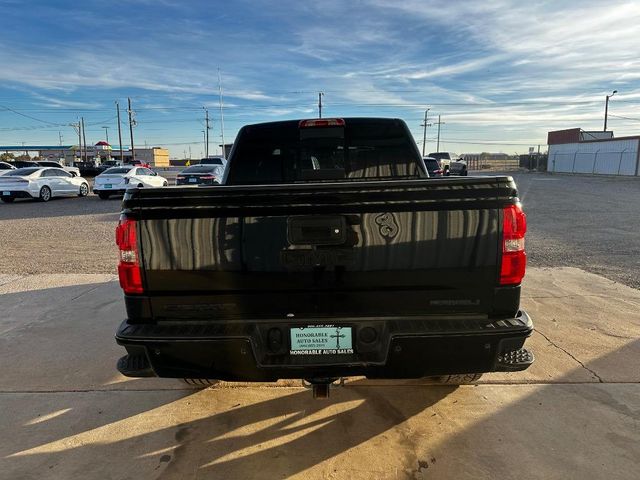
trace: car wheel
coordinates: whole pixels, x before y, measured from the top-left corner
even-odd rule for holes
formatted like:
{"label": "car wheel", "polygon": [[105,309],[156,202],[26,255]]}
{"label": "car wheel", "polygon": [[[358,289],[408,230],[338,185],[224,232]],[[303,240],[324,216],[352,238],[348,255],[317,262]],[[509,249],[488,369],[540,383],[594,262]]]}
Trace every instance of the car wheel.
{"label": "car wheel", "polygon": [[164,181],[162,185],[164,187],[168,186],[168,182],[166,181]]}
{"label": "car wheel", "polygon": [[39,195],[39,199],[44,202],[48,202],[51,198],[51,190],[48,186],[43,186],[40,190]]}
{"label": "car wheel", "polygon": [[0,199],[5,203],[10,203],[14,202],[15,198],[11,197],[4,197]]}
{"label": "car wheel", "polygon": [[100,199],[104,200],[108,200],[110,196],[109,193],[103,192],[99,192],[98,195]]}
{"label": "car wheel", "polygon": [[88,195],[89,191],[89,187],[87,183],[82,183],[79,190],[79,196],[81,197],[85,197]]}
{"label": "car wheel", "polygon": [[468,174],[468,172],[466,168],[462,170],[460,174],[462,176],[467,176]]}

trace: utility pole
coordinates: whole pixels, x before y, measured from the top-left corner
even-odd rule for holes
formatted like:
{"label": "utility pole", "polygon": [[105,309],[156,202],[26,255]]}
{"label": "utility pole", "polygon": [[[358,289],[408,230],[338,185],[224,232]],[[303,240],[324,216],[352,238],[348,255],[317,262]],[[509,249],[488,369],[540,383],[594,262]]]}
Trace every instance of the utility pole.
{"label": "utility pole", "polygon": [[617,90],[615,90],[610,94],[612,95],[606,95],[605,107],[604,122],[604,126],[603,131],[607,132],[607,125],[608,109],[609,99],[614,96],[617,92]]}
{"label": "utility pole", "polygon": [[109,127],[107,126],[102,126],[104,127],[100,127],[103,128],[105,130],[106,142],[109,143],[108,131]]}
{"label": "utility pole", "polygon": [[117,117],[118,129],[119,147],[120,159],[120,163],[123,164],[124,163],[123,156],[122,138],[121,129],[121,123],[119,106],[119,102],[117,101],[116,100]]}
{"label": "utility pole", "polygon": [[441,119],[441,115],[438,115],[438,119],[437,126],[438,124],[437,141],[437,152],[439,152],[440,135],[441,127],[442,124],[445,124],[445,122],[442,122]]}
{"label": "utility pole", "polygon": [[83,160],[86,164],[87,160],[87,152],[86,135],[84,122],[84,118],[82,116],[81,118],[82,132],[82,136],[84,147],[84,153]]}
{"label": "utility pole", "polygon": [[188,150],[189,148],[189,157],[188,157],[191,161],[192,155],[191,150],[191,146],[189,144]]}
{"label": "utility pole", "polygon": [[[59,140],[60,150],[60,154],[58,158],[61,159],[59,158],[65,159],[65,157],[63,149],[62,150],[63,139],[61,131],[59,131]],[[62,163],[66,163],[66,159],[65,161]]]}
{"label": "utility pole", "polygon": [[131,101],[129,97],[128,99],[128,109],[129,127],[130,131],[131,149],[131,163],[134,163],[135,159],[134,139],[133,134],[133,128],[135,121],[132,117],[133,113],[132,109],[131,108]]}
{"label": "utility pole", "polygon": [[428,112],[431,108],[427,108],[425,111],[423,124],[420,126],[423,126],[423,137],[422,154],[423,158],[425,156],[426,138],[426,131],[427,127],[432,125],[427,123],[428,116]]}
{"label": "utility pole", "polygon": [[[74,123],[70,124],[70,125],[78,135],[78,146],[80,157],[80,161],[81,159],[82,150],[81,147],[82,144],[81,139],[81,126],[79,120],[78,123]],[[74,161],[75,159],[75,152],[74,154]]]}
{"label": "utility pole", "polygon": [[318,105],[319,117],[317,118],[322,118],[322,98],[324,95],[324,93],[323,92],[319,92],[318,95]]}
{"label": "utility pole", "polygon": [[206,124],[205,128],[206,132],[205,149],[205,158],[209,158],[209,132],[210,128],[209,123],[209,116],[208,111],[204,106],[203,108],[205,111],[205,120]]}
{"label": "utility pole", "polygon": [[222,86],[221,79],[220,68],[218,68],[219,93],[220,112],[221,124],[221,129],[222,151],[222,157],[226,157],[225,145],[224,134],[224,127],[223,104],[223,99]]}
{"label": "utility pole", "polygon": [[201,132],[203,133],[203,143],[205,147],[205,153],[206,155],[206,151],[207,135],[206,130],[202,130]]}

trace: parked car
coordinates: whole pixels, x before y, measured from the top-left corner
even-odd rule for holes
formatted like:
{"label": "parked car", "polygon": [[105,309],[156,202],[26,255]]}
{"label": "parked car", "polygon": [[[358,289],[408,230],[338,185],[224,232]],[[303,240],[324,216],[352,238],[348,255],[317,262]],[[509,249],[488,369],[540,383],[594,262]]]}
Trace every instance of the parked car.
{"label": "parked car", "polygon": [[346,376],[399,379],[438,376],[451,383],[476,380],[483,372],[526,370],[534,357],[523,345],[534,329],[531,319],[520,307],[520,285],[525,272],[524,238],[527,225],[512,177],[505,176],[454,178],[446,182],[430,180],[408,126],[399,119],[369,118],[322,119],[250,124],[239,131],[225,176],[225,184],[215,188],[138,189],[126,192],[116,238],[120,250],[119,279],[125,295],[126,319],[117,330],[116,341],[128,351],[117,364],[123,375],[250,381],[274,381],[285,378],[306,379],[317,397],[327,396],[330,383]]}
{"label": "parked car", "polygon": [[126,163],[126,165],[137,166],[143,167],[146,168],[150,168],[151,166],[149,163],[141,161],[142,160],[136,160]]}
{"label": "parked car", "polygon": [[18,168],[36,168],[40,167],[37,162],[33,161],[15,160],[10,163],[15,167]]}
{"label": "parked car", "polygon": [[102,199],[106,200],[112,195],[118,194],[122,195],[127,189],[132,188],[158,187],[167,186],[169,181],[148,168],[128,165],[126,166],[109,168],[95,177],[93,191]]}
{"label": "parked car", "polygon": [[221,183],[224,172],[224,167],[220,165],[195,165],[187,168],[179,173],[176,178],[176,185],[217,185]]}
{"label": "parked car", "polygon": [[6,162],[0,161],[0,176],[5,174],[11,171],[16,169],[16,167]]}
{"label": "parked car", "polygon": [[430,177],[434,178],[443,177],[443,171],[441,166],[437,159],[430,157],[423,157],[424,162]]}
{"label": "parked car", "polygon": [[199,164],[202,165],[220,165],[225,166],[227,161],[224,157],[206,157],[208,158],[203,158],[201,159]]}
{"label": "parked car", "polygon": [[83,177],[75,176],[68,172],[59,168],[39,167],[28,167],[13,170],[0,177],[0,199],[6,203],[11,203],[17,198],[32,198],[47,202],[53,197],[64,196],[86,196],[89,192],[89,184]]}
{"label": "parked car", "polygon": [[454,153],[448,152],[433,152],[427,156],[437,159],[441,164],[444,176],[453,175],[467,176],[468,174],[466,161]]}
{"label": "parked car", "polygon": [[80,176],[80,168],[73,166],[64,166],[58,162],[52,161],[38,161],[37,164],[43,167],[60,168],[70,173],[75,176]]}

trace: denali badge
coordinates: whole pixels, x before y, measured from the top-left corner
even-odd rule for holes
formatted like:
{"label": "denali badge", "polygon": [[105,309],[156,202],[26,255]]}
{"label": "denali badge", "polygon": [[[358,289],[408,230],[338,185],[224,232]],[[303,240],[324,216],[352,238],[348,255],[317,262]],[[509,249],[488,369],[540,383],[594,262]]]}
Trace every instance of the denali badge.
{"label": "denali badge", "polygon": [[398,234],[399,228],[394,216],[392,213],[382,213],[375,217],[375,223],[379,226],[380,234],[384,237],[388,239],[392,239]]}

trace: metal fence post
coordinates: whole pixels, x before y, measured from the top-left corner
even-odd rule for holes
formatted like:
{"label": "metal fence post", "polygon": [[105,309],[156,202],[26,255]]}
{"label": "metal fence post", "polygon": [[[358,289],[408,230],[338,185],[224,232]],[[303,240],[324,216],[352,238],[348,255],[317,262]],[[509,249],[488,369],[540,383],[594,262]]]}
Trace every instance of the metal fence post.
{"label": "metal fence post", "polygon": [[620,175],[621,165],[623,154],[626,152],[627,148],[625,148],[620,152],[619,167],[618,165],[617,175]]}
{"label": "metal fence post", "polygon": [[596,173],[595,172],[597,161],[597,157],[600,150],[597,150],[595,153],[594,161],[592,169],[592,175]]}
{"label": "metal fence post", "polygon": [[574,154],[572,169],[572,174],[575,173],[575,166],[576,158],[578,153],[577,150]]}

